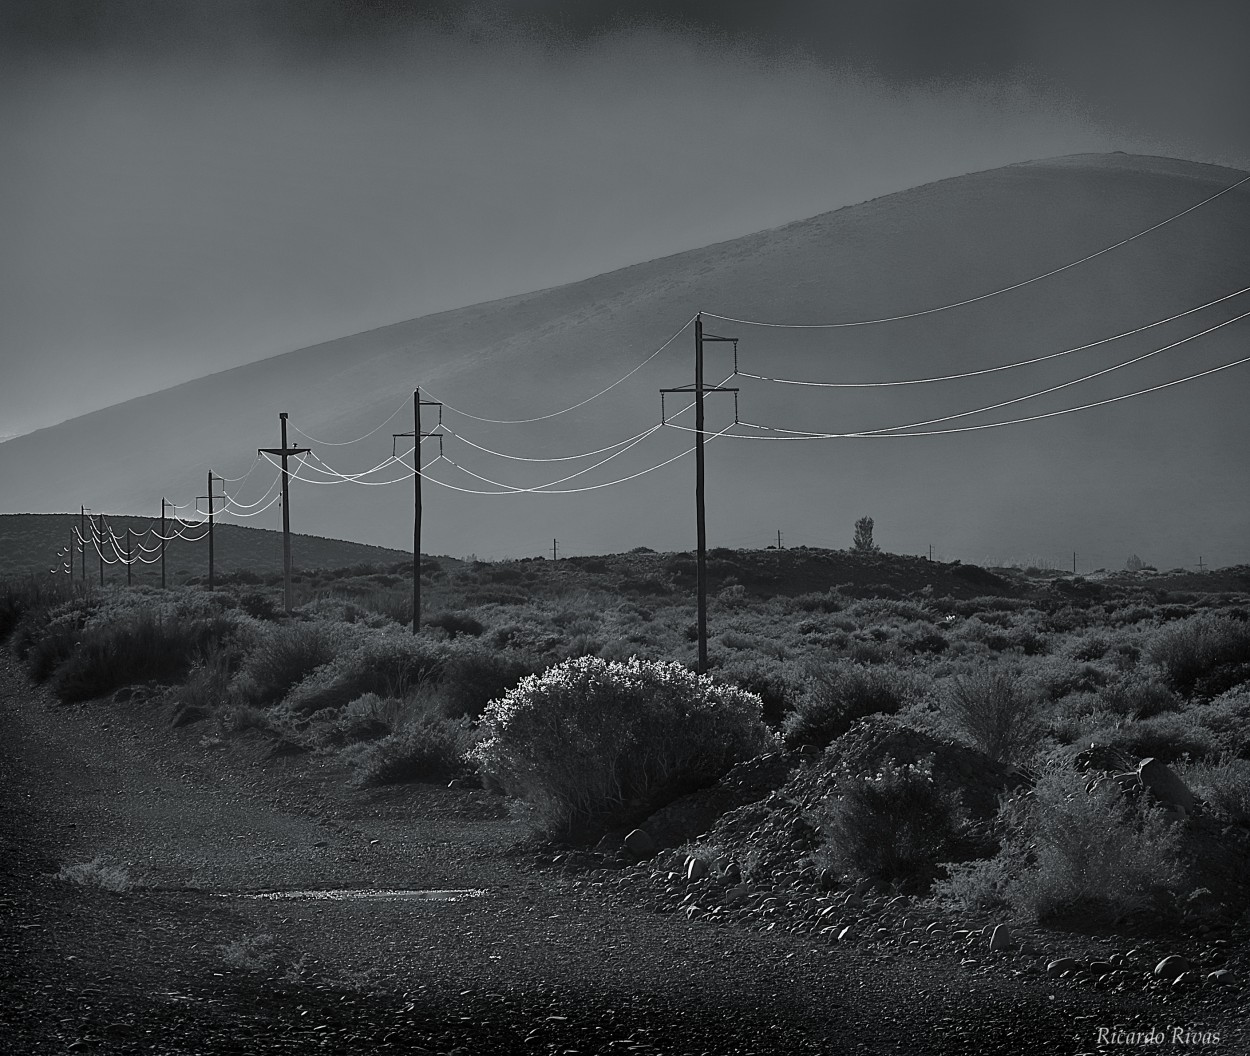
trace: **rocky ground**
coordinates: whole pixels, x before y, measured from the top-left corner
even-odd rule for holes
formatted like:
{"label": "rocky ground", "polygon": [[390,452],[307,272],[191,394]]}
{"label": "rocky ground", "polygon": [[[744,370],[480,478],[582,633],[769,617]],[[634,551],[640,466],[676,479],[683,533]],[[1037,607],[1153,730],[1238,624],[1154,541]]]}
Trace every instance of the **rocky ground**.
{"label": "rocky ground", "polygon": [[[722,853],[692,865],[685,849],[643,857],[609,841],[596,851],[535,845],[520,814],[482,790],[411,786],[369,794],[348,791],[343,774],[324,759],[276,756],[262,738],[223,741],[201,724],[174,730],[159,698],[65,708],[31,687],[7,657],[0,661],[0,840],[0,1051],[7,1053],[709,1053],[1061,1053],[1147,1051],[1248,1053],[1246,921],[1195,918],[1189,934],[1093,934],[1015,927],[992,943],[994,921],[948,916],[918,901],[833,884],[803,863],[805,795],[818,793],[820,767],[799,757],[761,761],[704,798],[703,810],[739,809],[706,823]],[[332,889],[451,890],[455,897],[285,898],[256,894]],[[652,825],[663,843],[694,816],[671,814]],[[63,866],[94,862],[77,881],[56,878]],[[1153,971],[1166,956],[1185,957],[1188,969]],[[746,877],[738,863],[748,845],[755,855]]]}

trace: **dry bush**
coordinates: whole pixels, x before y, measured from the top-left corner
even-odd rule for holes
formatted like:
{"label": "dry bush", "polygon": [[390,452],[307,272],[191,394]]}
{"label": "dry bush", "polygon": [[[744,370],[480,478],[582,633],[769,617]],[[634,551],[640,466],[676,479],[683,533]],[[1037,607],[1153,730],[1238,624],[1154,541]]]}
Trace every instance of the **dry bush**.
{"label": "dry bush", "polygon": [[53,690],[63,702],[89,700],[121,687],[147,681],[177,682],[182,680],[195,662],[203,659],[207,652],[232,636],[237,622],[227,614],[205,619],[162,614],[148,608],[105,623],[96,622],[82,630],[75,648],[57,667],[51,681]]}
{"label": "dry bush", "polygon": [[919,700],[924,694],[924,684],[917,676],[893,664],[865,665],[839,660],[835,661],[814,661],[806,668],[803,694],[792,713],[786,717],[782,728],[785,741],[790,747],[806,744],[824,747],[842,735],[858,720],[872,714],[894,714],[904,707]]}
{"label": "dry bush", "polygon": [[427,638],[398,633],[375,633],[366,638],[357,635],[313,669],[285,695],[284,706],[295,714],[308,715],[324,709],[343,707],[366,693],[374,693],[380,696],[402,698],[440,675],[448,653],[446,644]]}
{"label": "dry bush", "polygon": [[277,703],[295,686],[316,669],[331,662],[351,640],[344,625],[316,622],[301,622],[266,627],[244,661],[235,682],[235,690],[246,703],[261,705]]}
{"label": "dry bush", "polygon": [[342,756],[354,772],[355,783],[361,788],[420,781],[442,781],[466,769],[465,755],[477,739],[468,719],[450,720],[434,714],[426,713],[406,720],[401,727],[375,740],[355,745],[343,752]]}
{"label": "dry bush", "polygon": [[875,773],[843,772],[836,781],[836,797],[818,814],[818,823],[827,841],[819,856],[844,872],[894,883],[926,885],[936,865],[951,849],[966,821],[956,796],[939,788],[933,780],[931,756],[914,764],[901,764],[886,756]]}
{"label": "dry bush", "polygon": [[714,780],[736,762],[763,752],[776,743],[762,721],[759,697],[694,674],[677,663],[633,659],[623,662],[586,657],[561,663],[540,675],[529,676],[487,708],[482,719],[486,739],[471,753],[482,772],[511,793],[531,801],[544,829],[552,835],[583,835],[641,819],[676,796]]}
{"label": "dry bush", "polygon": [[1237,824],[1250,827],[1250,760],[1225,753],[1212,761],[1196,762],[1178,767],[1178,773],[1188,786],[1212,809]]}
{"label": "dry bush", "polygon": [[[1224,669],[1235,668],[1243,680],[1250,676],[1250,670],[1245,670],[1245,665],[1250,665],[1250,621],[1207,613],[1194,616],[1158,631],[1149,643],[1146,654],[1148,660],[1160,668],[1167,684],[1184,695],[1191,695]],[[1214,688],[1212,695],[1236,683],[1227,683]]]}
{"label": "dry bush", "polygon": [[939,701],[940,714],[943,722],[954,734],[997,761],[1023,762],[1041,744],[1048,707],[1016,669],[999,666],[981,666],[966,674],[954,676],[943,685]]}

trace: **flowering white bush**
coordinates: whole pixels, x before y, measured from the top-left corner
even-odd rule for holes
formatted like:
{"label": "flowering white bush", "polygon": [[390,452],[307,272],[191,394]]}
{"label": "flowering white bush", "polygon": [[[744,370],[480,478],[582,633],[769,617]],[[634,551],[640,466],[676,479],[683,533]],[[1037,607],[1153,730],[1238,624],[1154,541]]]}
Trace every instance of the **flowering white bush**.
{"label": "flowering white bush", "polygon": [[757,695],[694,674],[677,662],[639,660],[611,661],[590,655],[561,663],[541,674],[526,677],[503,697],[488,704],[481,723],[487,737],[471,754],[484,774],[500,783],[510,793],[531,800],[549,833],[567,835],[636,822],[675,796],[713,781],[736,762],[774,747],[776,741],[761,719],[762,703]]}

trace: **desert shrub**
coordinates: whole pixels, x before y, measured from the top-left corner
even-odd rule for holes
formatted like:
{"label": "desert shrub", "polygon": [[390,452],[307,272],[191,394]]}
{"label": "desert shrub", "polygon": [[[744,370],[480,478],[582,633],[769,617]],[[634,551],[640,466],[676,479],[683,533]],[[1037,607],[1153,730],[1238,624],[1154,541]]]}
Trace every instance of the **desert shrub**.
{"label": "desert shrub", "polygon": [[62,701],[72,702],[90,699],[121,687],[147,681],[172,683],[183,680],[195,661],[203,658],[209,649],[231,636],[235,623],[224,615],[203,619],[166,615],[147,609],[123,617],[83,627],[75,648],[56,668],[51,680],[52,689]]}
{"label": "desert shrub", "polygon": [[1192,763],[1178,768],[1179,775],[1194,792],[1201,797],[1207,806],[1235,823],[1250,827],[1250,760],[1227,754],[1223,754],[1213,761]]}
{"label": "desert shrub", "polygon": [[931,757],[909,764],[900,764],[887,756],[873,773],[842,772],[835,782],[835,796],[818,816],[818,823],[827,840],[821,856],[845,872],[895,883],[914,883],[931,880],[936,863],[946,854],[966,822],[957,797],[934,784]]}
{"label": "desert shrub", "polygon": [[345,754],[359,788],[422,781],[442,781],[465,769],[464,755],[475,739],[468,719],[452,720],[426,713],[409,722],[400,729],[364,744],[359,744]]}
{"label": "desert shrub", "polygon": [[783,734],[786,744],[792,746],[808,744],[823,748],[847,731],[858,720],[872,714],[893,714],[923,696],[923,687],[914,675],[893,664],[870,666],[844,661],[813,661],[805,669],[803,692],[794,710],[784,721]]}
{"label": "desert shrub", "polygon": [[284,707],[294,713],[308,715],[324,709],[341,707],[369,692],[386,697],[402,698],[425,682],[439,677],[447,656],[447,644],[406,634],[393,633],[370,636],[350,643],[340,650],[331,649],[327,659],[307,670],[307,674],[285,694]]}
{"label": "desert shrub", "polygon": [[1210,731],[1224,750],[1250,759],[1250,687],[1242,687],[1225,693],[1208,702],[1190,705],[1185,712],[1185,717],[1194,724]]}
{"label": "desert shrub", "polygon": [[791,710],[800,698],[802,691],[802,675],[793,662],[782,661],[763,656],[738,655],[728,658],[718,666],[719,677],[761,698],[765,722],[775,726],[780,723],[787,712]]}
{"label": "desert shrub", "polygon": [[486,629],[482,622],[468,613],[462,612],[446,611],[427,618],[424,625],[441,629],[451,638],[463,635],[477,637],[482,635]]}
{"label": "desert shrub", "polygon": [[269,704],[278,702],[298,683],[317,668],[332,661],[343,645],[346,637],[341,626],[319,622],[285,624],[267,627],[247,656],[236,679],[236,688],[243,699],[252,704]]}
{"label": "desert shrub", "polygon": [[394,698],[384,698],[374,693],[366,693],[342,708],[323,713],[312,728],[314,742],[319,746],[341,747],[362,742],[374,741],[395,732],[405,721],[407,709],[405,702]]}
{"label": "desert shrub", "polygon": [[753,695],[694,674],[677,663],[637,660],[619,662],[587,657],[564,662],[539,675],[531,675],[486,708],[482,724],[487,737],[472,753],[481,770],[511,793],[531,800],[547,832],[572,836],[641,819],[674,797],[716,779],[735,762],[756,755],[775,743],[761,720],[761,701]]}
{"label": "desert shrub", "polygon": [[949,643],[945,635],[930,623],[920,622],[911,622],[901,627],[897,642],[899,647],[913,654],[936,654],[945,651]]}
{"label": "desert shrub", "polygon": [[806,612],[818,612],[831,613],[840,612],[847,608],[853,602],[834,587],[829,590],[822,592],[813,592],[797,595],[791,599],[791,603],[796,609]]}
{"label": "desert shrub", "polygon": [[193,661],[178,695],[179,705],[198,714],[206,714],[225,705],[229,697],[229,687],[237,654],[219,642],[210,642],[205,648],[201,657]]}
{"label": "desert shrub", "polygon": [[1108,673],[1094,664],[1079,662],[1063,656],[1040,657],[1021,667],[1022,674],[1043,699],[1054,701],[1074,693],[1091,692],[1104,684],[1108,679]]}
{"label": "desert shrub", "polygon": [[1014,668],[985,665],[946,681],[939,696],[939,709],[942,721],[954,734],[997,761],[1023,761],[1038,745],[1044,732],[1045,706],[1039,696]]}
{"label": "desert shrub", "polygon": [[439,691],[440,711],[444,717],[451,719],[480,717],[489,702],[502,696],[524,677],[540,670],[543,665],[535,658],[524,653],[486,649],[475,643],[467,644],[450,652],[442,667]]}
{"label": "desert shrub", "polygon": [[1204,759],[1218,756],[1223,746],[1218,736],[1211,730],[1199,724],[1187,713],[1164,713],[1144,720],[1118,724],[1114,727],[1094,731],[1089,737],[1092,742],[1117,748],[1139,759],[1154,757],[1170,763],[1186,757],[1193,759]]}
{"label": "desert shrub", "polygon": [[1135,671],[1109,682],[1098,690],[1099,705],[1106,710],[1129,718],[1142,719],[1167,712],[1179,710],[1182,704],[1181,698],[1170,688],[1157,679],[1144,672]]}
{"label": "desert shrub", "polygon": [[47,610],[62,604],[71,598],[74,588],[61,578],[30,575],[22,578],[6,578],[0,581],[0,643],[8,638],[27,614]]}
{"label": "desert shrub", "polygon": [[[1189,618],[1156,632],[1149,644],[1146,653],[1147,659],[1160,668],[1168,685],[1184,695],[1191,695],[1202,680],[1211,678],[1220,668],[1250,664],[1250,622],[1207,613]],[[1214,695],[1229,686],[1222,686],[1207,695]]]}
{"label": "desert shrub", "polygon": [[[1000,858],[1007,863],[1011,877],[1002,894],[1015,911],[1041,920],[1072,912],[1092,912],[1116,918],[1147,908],[1157,893],[1176,887],[1182,877],[1178,856],[1179,834],[1143,797],[1130,802],[1111,784],[1101,784],[1086,792],[1084,775],[1056,767],[1044,773],[1030,794],[1005,803],[1000,815],[1004,835]],[[983,866],[978,863],[953,869],[954,874],[974,872]],[[1002,874],[1002,862],[991,868]]]}

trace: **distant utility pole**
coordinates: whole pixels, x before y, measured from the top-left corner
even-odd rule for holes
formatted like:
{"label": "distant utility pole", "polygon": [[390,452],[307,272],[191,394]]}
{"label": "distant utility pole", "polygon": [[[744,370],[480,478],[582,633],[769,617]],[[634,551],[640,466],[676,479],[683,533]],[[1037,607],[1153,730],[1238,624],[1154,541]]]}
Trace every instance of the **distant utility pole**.
{"label": "distant utility pole", "polygon": [[782,533],[779,528],[777,531],[777,543],[776,545],[778,550],[782,549]]}
{"label": "distant utility pole", "polygon": [[929,544],[928,549],[928,559],[931,563],[933,560],[933,548],[932,544]]}
{"label": "distant utility pole", "polygon": [[103,587],[105,583],[105,562],[103,550],[104,550],[104,533],[106,526],[106,520],[105,516],[102,512],[100,515],[100,526],[97,531],[93,520],[93,543],[95,544],[100,561],[100,586]]}
{"label": "distant utility pole", "polygon": [[84,506],[80,506],[80,522],[79,537],[81,557],[81,579],[85,586],[86,573],[85,571],[86,561],[86,515],[89,509]]}
{"label": "distant utility pole", "polygon": [[719,386],[704,387],[703,348],[704,342],[728,342],[734,345],[735,368],[737,357],[737,338],[704,335],[701,312],[695,320],[695,376],[693,385],[660,390],[662,394],[669,392],[685,392],[694,394],[696,415],[694,448],[696,465],[696,519],[697,541],[696,578],[697,611],[698,661],[697,670],[699,674],[707,673],[707,642],[706,526],[705,519],[704,416],[704,396],[706,392],[727,391],[737,393],[739,389]]}
{"label": "distant utility pole", "polygon": [[1073,565],[1072,567],[1073,571],[1074,576],[1077,571],[1077,554],[1074,550],[1073,555]]}
{"label": "distant utility pole", "polygon": [[552,560],[554,561],[558,560],[558,544],[557,539],[553,538],[552,551]]}
{"label": "distant utility pole", "polygon": [[[289,447],[287,441],[287,412],[280,412],[281,447],[277,449],[258,449],[258,455],[264,453],[281,456],[282,488],[282,499],[284,591],[284,608],[288,613],[292,608],[291,561],[289,507],[289,483],[288,458],[296,454],[308,453],[311,449],[296,447]],[[210,554],[212,538],[210,533]]]}
{"label": "distant utility pole", "polygon": [[[208,591],[213,591],[215,587],[214,510],[214,504],[213,483],[214,479],[224,482],[224,478],[216,477],[210,468],[208,475],[208,495],[197,497],[197,499],[207,499],[208,533]],[[163,557],[162,551],[162,576],[164,572]],[[225,499],[225,495],[215,497]]]}
{"label": "distant utility pole", "polygon": [[132,536],[132,528],[128,525],[126,531],[126,556],[125,560],[126,568],[127,585],[129,588],[132,584],[132,560],[131,556],[133,551]]}
{"label": "distant utility pole", "polygon": [[413,429],[411,433],[393,433],[393,457],[395,452],[395,439],[410,436],[414,439],[413,461],[414,469],[414,498],[412,634],[419,633],[421,606],[420,562],[423,508],[422,503],[422,480],[420,446],[422,439],[432,436],[438,436],[440,440],[440,456],[442,452],[442,433],[422,433],[420,409],[423,405],[439,407],[438,427],[442,425],[442,403],[435,401],[421,401],[419,385],[413,393]]}
{"label": "distant utility pole", "polygon": [[1200,573],[1205,571],[1204,566],[1203,558],[1200,554],[1198,561],[1198,565]]}

